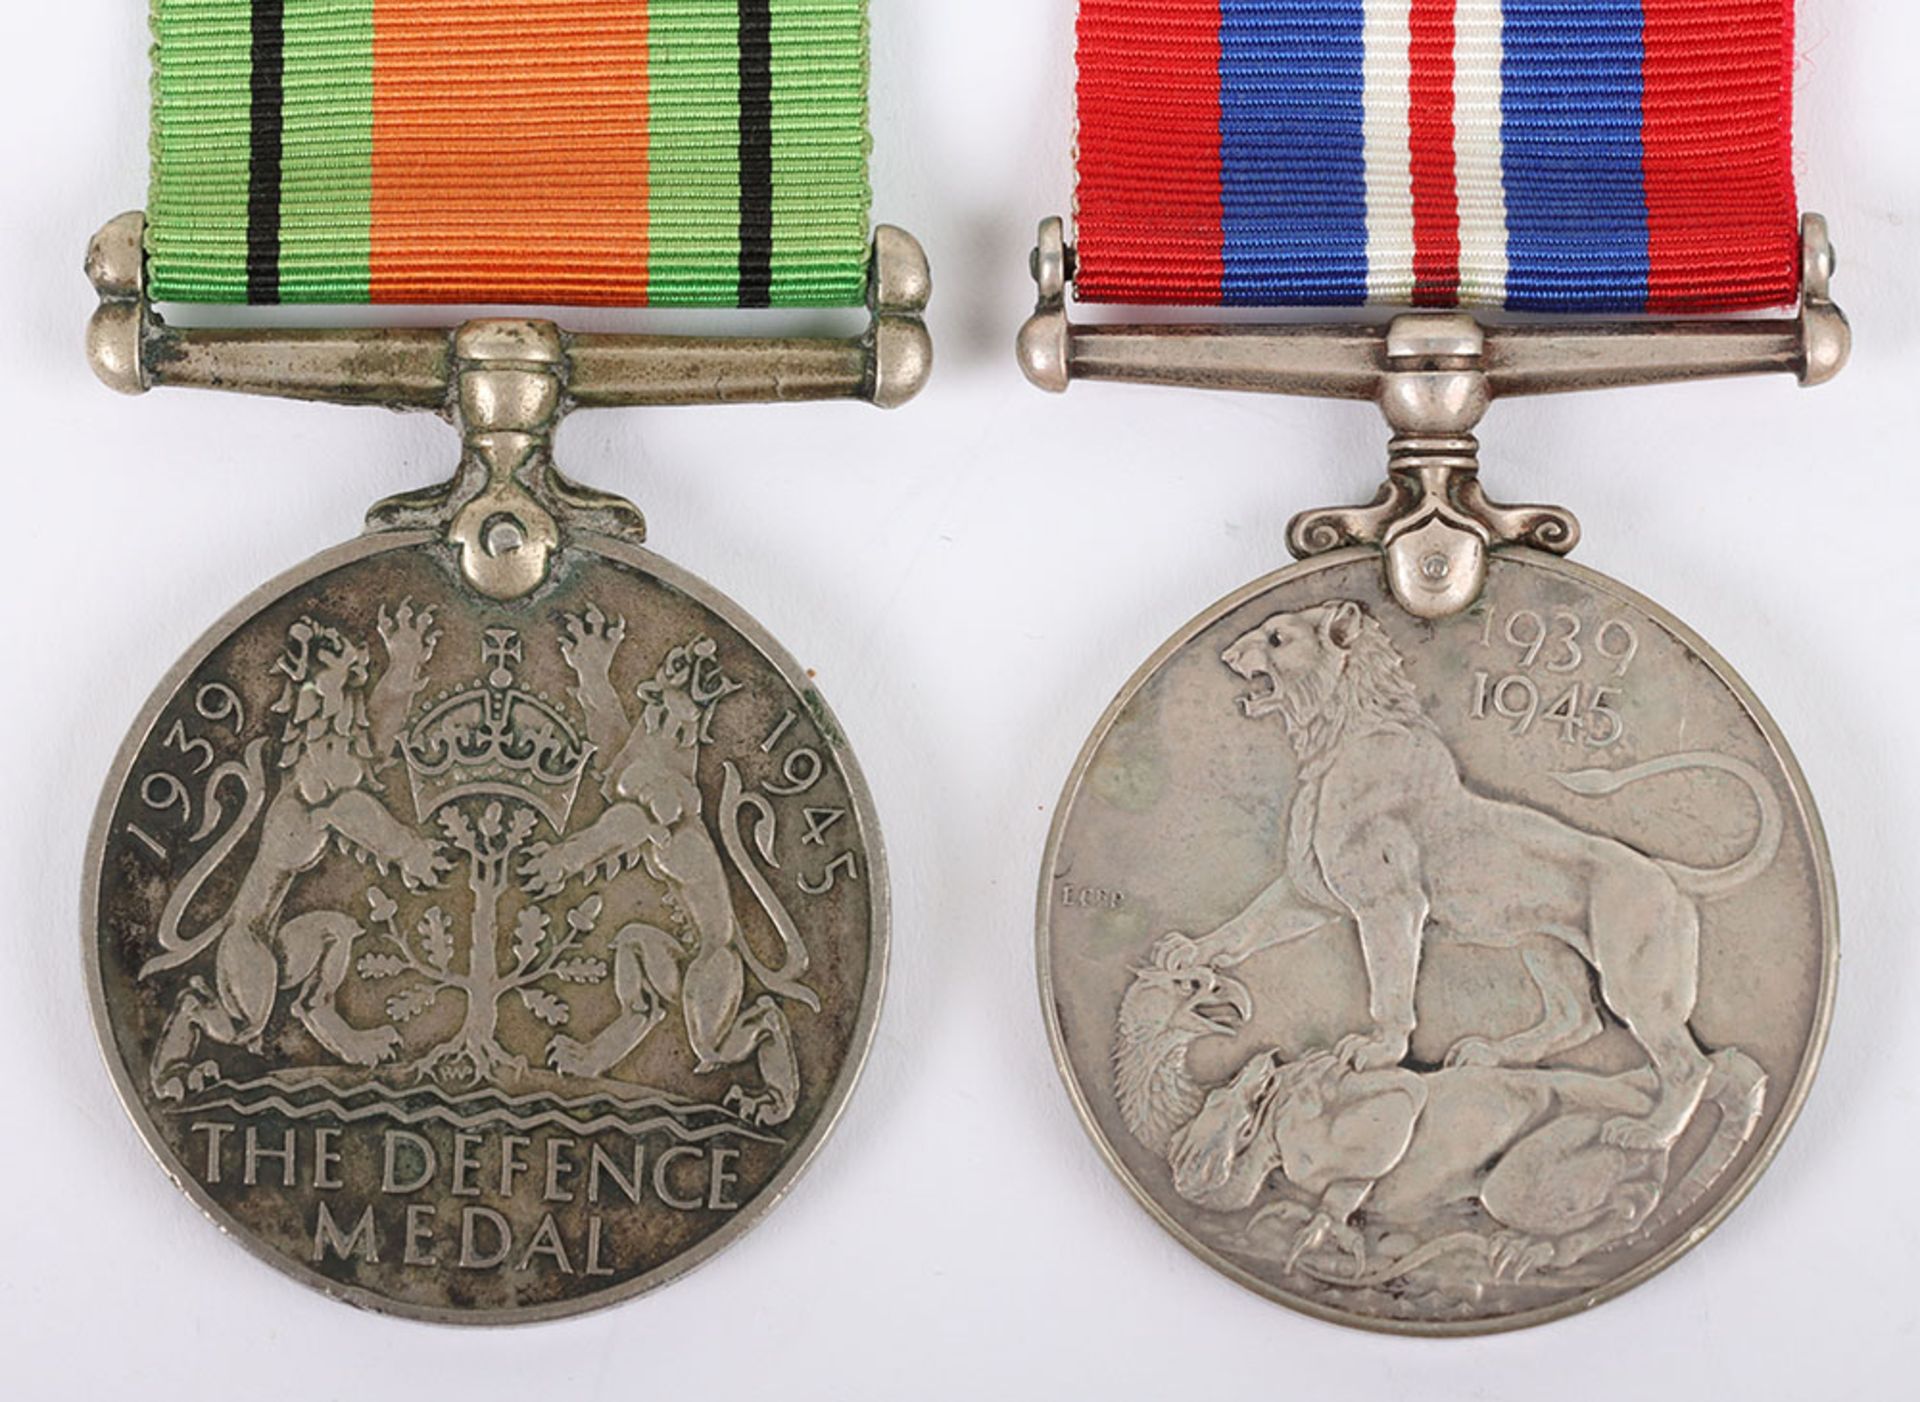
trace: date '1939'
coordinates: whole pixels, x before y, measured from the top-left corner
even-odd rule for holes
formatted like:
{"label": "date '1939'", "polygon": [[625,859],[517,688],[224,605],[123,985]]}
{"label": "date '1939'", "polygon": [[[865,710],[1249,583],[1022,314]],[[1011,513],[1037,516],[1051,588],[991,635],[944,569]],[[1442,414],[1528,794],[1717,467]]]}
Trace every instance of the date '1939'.
{"label": "date '1939'", "polygon": [[[178,814],[173,824],[184,831],[193,827],[193,800],[186,782],[167,770],[154,770],[142,779],[137,790],[144,806],[161,816]],[[208,682],[197,689],[194,705],[198,719],[210,725],[226,727],[237,737],[245,728],[244,707],[238,695],[223,682]],[[213,768],[218,757],[212,741],[190,732],[185,718],[176,718],[162,740],[162,749],[178,753],[196,778]],[[163,863],[171,858],[169,846],[136,821],[126,823],[125,834]]]}
{"label": "date '1939'", "polygon": [[[1619,743],[1626,731],[1620,708],[1625,693],[1621,687],[1640,651],[1641,639],[1633,624],[1618,616],[1604,619],[1596,627],[1569,609],[1500,611],[1488,609],[1478,645],[1496,651],[1504,644],[1513,649],[1511,670],[1477,670],[1472,674],[1471,719],[1504,721],[1514,736],[1522,738],[1540,729],[1555,730],[1561,742],[1602,751]],[[1573,675],[1587,669],[1603,672],[1604,681],[1586,681]]]}

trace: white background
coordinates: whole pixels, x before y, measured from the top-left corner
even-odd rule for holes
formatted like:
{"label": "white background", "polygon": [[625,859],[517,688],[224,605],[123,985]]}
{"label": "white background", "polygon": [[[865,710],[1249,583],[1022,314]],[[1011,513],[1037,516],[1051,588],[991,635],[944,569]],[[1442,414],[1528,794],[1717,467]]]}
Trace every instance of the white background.
{"label": "white background", "polygon": [[261,581],[354,531],[368,502],[445,474],[455,440],[433,420],[178,393],[122,401],[92,382],[78,347],[91,296],[77,266],[87,236],[144,194],[144,6],[13,1],[0,103],[0,419],[8,435],[0,600],[0,891],[0,1393],[9,1397],[1006,1397],[1839,1398],[1909,1396],[1920,1346],[1920,997],[1913,870],[1920,848],[1915,449],[1920,12],[1904,0],[1804,0],[1800,81],[1803,202],[1831,216],[1859,347],[1847,376],[1817,393],[1767,379],[1498,405],[1483,433],[1493,494],[1572,505],[1588,529],[1579,557],[1665,602],[1709,636],[1769,702],[1820,795],[1841,882],[1846,948],[1837,1022],[1813,1101],[1770,1175],[1710,1242],[1653,1282],[1587,1316],[1510,1337],[1435,1343],[1372,1337],[1307,1320],[1253,1296],[1189,1257],[1134,1205],[1083,1136],[1052,1070],[1031,974],[1033,881],[1053,800],[1086,731],[1138,661],[1208,601],[1281,563],[1292,510],[1368,497],[1381,471],[1384,430],[1366,407],[1091,386],[1051,400],[1024,385],[1008,352],[1031,299],[1024,266],[1034,221],[1069,198],[1068,0],[876,4],[877,216],[915,229],[935,261],[940,372],[924,399],[893,416],[851,406],[583,415],[561,437],[568,471],[641,502],[661,550],[735,596],[820,675],[876,790],[892,858],[897,914],[893,979],[872,1063],[840,1131],[782,1209],[712,1264],[660,1294],[566,1324],[475,1333],[362,1316],[291,1283],[221,1238],[152,1164],[114,1098],[90,1030],[76,924],[81,854],[98,784],[148,689],[206,624]]}

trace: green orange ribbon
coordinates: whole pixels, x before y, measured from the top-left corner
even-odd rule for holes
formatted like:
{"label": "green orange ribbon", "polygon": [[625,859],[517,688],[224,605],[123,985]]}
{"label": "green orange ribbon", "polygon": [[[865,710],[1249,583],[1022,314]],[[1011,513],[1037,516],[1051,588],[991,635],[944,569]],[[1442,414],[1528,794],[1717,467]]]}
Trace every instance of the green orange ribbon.
{"label": "green orange ribbon", "polygon": [[147,213],[150,289],[156,300],[191,302],[465,302],[747,306],[856,303],[863,297],[869,230],[866,0],[153,0],[152,180]]}

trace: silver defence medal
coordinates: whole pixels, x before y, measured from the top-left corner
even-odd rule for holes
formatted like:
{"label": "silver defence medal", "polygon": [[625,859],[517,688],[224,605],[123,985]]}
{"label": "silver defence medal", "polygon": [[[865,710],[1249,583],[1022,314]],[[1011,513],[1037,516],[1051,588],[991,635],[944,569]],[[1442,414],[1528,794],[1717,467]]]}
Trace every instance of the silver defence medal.
{"label": "silver defence medal", "polygon": [[243,332],[167,328],[146,302],[138,215],[103,230],[88,259],[102,302],[89,338],[93,366],[116,389],[182,385],[438,412],[461,432],[465,450],[450,482],[376,506],[364,534],[270,584],[210,629],[150,699],[116,761],[92,836],[84,897],[89,976],[104,1052],[130,1112],[160,1163],[211,1218],[279,1269],[350,1302],[435,1321],[511,1322],[560,1316],[639,1293],[685,1272],[743,1233],[783,1195],[836,1121],[872,1039],[886,965],[889,892],[873,806],[843,734],[803,669],[735,604],[646,549],[638,510],[562,477],[549,455],[555,425],[578,407],[845,398],[895,405],[917,393],[929,368],[926,264],[909,236],[884,227],[875,239],[869,333],[853,340],[760,341],[565,334],[548,322],[496,319],[445,331]]}

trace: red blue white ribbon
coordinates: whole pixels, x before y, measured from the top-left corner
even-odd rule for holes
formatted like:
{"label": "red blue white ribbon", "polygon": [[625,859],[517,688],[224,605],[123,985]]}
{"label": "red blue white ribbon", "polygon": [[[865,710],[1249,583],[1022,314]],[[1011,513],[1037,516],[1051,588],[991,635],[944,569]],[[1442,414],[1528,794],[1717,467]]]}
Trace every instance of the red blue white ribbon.
{"label": "red blue white ribbon", "polygon": [[1081,0],[1076,287],[1084,300],[1244,305],[1458,304],[1572,312],[1725,310],[1791,303],[1798,293],[1798,218],[1791,163],[1793,0]]}

